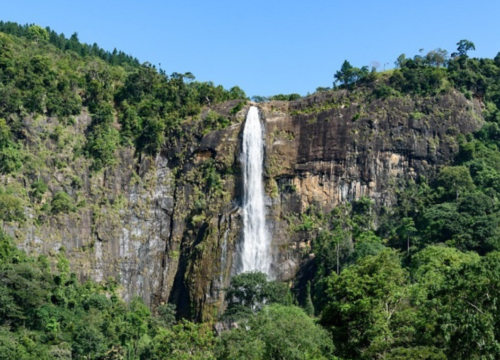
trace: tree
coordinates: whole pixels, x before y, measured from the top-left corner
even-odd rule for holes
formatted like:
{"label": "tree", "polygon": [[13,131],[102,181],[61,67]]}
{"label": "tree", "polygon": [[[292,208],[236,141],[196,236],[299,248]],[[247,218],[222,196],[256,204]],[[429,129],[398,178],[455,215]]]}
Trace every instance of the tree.
{"label": "tree", "polygon": [[4,189],[0,188],[0,220],[4,222],[10,222],[14,221],[19,222],[23,222],[25,219],[24,209],[23,202],[19,196],[9,189]]}
{"label": "tree", "polygon": [[157,311],[158,315],[155,319],[157,323],[161,326],[165,328],[169,328],[175,323],[176,309],[175,305],[167,303],[168,304],[162,304],[157,307]]}
{"label": "tree", "polygon": [[442,204],[433,205],[424,210],[420,222],[420,226],[427,242],[436,243],[442,243],[453,238],[457,234],[466,234],[465,224],[463,223],[463,219],[460,215],[457,210],[456,204],[447,202]]}
{"label": "tree", "polygon": [[269,101],[269,98],[265,96],[263,96],[255,95],[251,97],[251,99],[252,101],[260,103],[261,102],[265,102]]}
{"label": "tree", "polygon": [[495,64],[498,66],[500,66],[500,52],[498,52],[494,59]]}
{"label": "tree", "polygon": [[355,81],[356,79],[355,71],[353,66],[346,60],[345,60],[342,65],[340,70],[335,73],[334,77],[337,83],[338,82],[339,82],[345,86],[349,85]]}
{"label": "tree", "polygon": [[438,48],[438,49],[431,51],[426,55],[426,59],[430,65],[438,67],[438,68],[445,64],[447,60],[448,56],[448,52],[444,49]]}
{"label": "tree", "polygon": [[286,284],[275,281],[268,282],[266,274],[255,271],[240,274],[235,276],[231,279],[230,285],[225,296],[228,302],[228,307],[224,315],[226,319],[238,320],[249,316],[253,313],[261,309],[264,304],[278,303],[285,304],[288,302],[289,294],[289,290]]}
{"label": "tree", "polygon": [[351,85],[362,79],[366,78],[370,73],[368,66],[364,66],[360,69],[352,66],[346,59],[339,70],[341,71],[337,71],[334,76],[335,80],[339,82],[345,86]]}
{"label": "tree", "polygon": [[432,299],[424,309],[422,316],[425,319],[434,319],[437,326],[432,326],[431,322],[427,320],[427,329],[433,329],[434,333],[430,334],[437,345],[444,349],[449,359],[494,359],[500,351],[500,336],[498,304],[500,300],[500,253],[494,252],[481,258],[463,262],[460,266],[455,266],[447,271],[443,271],[443,279],[441,284],[431,285],[426,299]]}
{"label": "tree", "polygon": [[369,256],[359,260],[357,264],[347,268],[339,275],[334,273],[329,278],[327,305],[321,315],[320,322],[330,330],[334,343],[337,347],[337,356],[349,358],[361,358],[365,356],[369,358],[376,358],[376,354],[384,353],[388,349],[398,340],[394,330],[399,326],[393,325],[394,319],[398,319],[398,313],[404,308],[407,297],[406,285],[408,276],[406,271],[401,266],[400,259],[395,251],[387,249],[375,256]]}
{"label": "tree", "polygon": [[149,118],[143,119],[143,129],[141,133],[137,138],[136,145],[138,150],[143,152],[147,154],[156,154],[161,148],[164,143],[165,139],[164,133],[165,129],[165,124],[161,120],[157,119]]}
{"label": "tree", "polygon": [[445,281],[447,272],[451,269],[458,269],[464,264],[470,264],[479,261],[480,257],[476,253],[468,252],[462,252],[454,248],[439,246],[429,246],[414,255],[412,265],[412,277],[415,282],[419,284],[420,289],[428,287],[440,287]]}
{"label": "tree", "polygon": [[304,310],[308,316],[313,317],[314,317],[314,306],[312,301],[311,292],[311,286],[310,282],[308,282],[306,288],[306,294],[305,299]]}
{"label": "tree", "polygon": [[176,360],[215,360],[214,354],[216,339],[213,332],[206,325],[200,324],[195,324],[188,321],[184,320],[177,325],[173,325],[171,329],[160,329],[159,332],[153,339],[152,359],[157,360],[169,359]]}
{"label": "tree", "polygon": [[269,97],[269,100],[290,101],[296,100],[301,98],[300,94],[294,93],[290,94],[280,94]]}
{"label": "tree", "polygon": [[457,55],[460,56],[467,57],[467,52],[470,51],[476,51],[475,46],[473,42],[466,40],[461,40],[455,45],[459,46],[457,48]]}
{"label": "tree", "polygon": [[395,62],[396,69],[397,68],[402,68],[404,65],[407,59],[405,54],[400,54]]}
{"label": "tree", "polygon": [[226,296],[228,303],[228,307],[237,304],[248,308],[252,310],[258,309],[263,303],[266,297],[267,276],[263,273],[255,271],[256,272],[249,272],[240,274],[232,278]]}
{"label": "tree", "polygon": [[[116,160],[115,151],[119,143],[119,133],[115,128],[107,124],[96,124],[88,134],[88,140],[86,147],[87,154],[94,160],[92,167],[95,170],[101,170],[103,167],[116,164]],[[146,134],[151,134],[149,130]],[[154,143],[155,147],[158,144]]]}
{"label": "tree", "polygon": [[0,118],[0,172],[6,174],[14,172],[22,168],[22,160],[19,152],[18,145],[14,142],[10,127],[6,123],[5,119]]}
{"label": "tree", "polygon": [[258,314],[250,318],[246,324],[234,330],[223,333],[221,339],[221,344],[218,350],[218,359],[285,359],[290,360],[315,359],[319,360],[331,358],[331,353],[333,349],[333,345],[326,331],[319,326],[300,308],[293,306],[286,306],[275,304],[263,308]]}
{"label": "tree", "polygon": [[377,236],[372,230],[360,233],[356,238],[354,244],[354,250],[352,254],[350,254],[348,261],[349,264],[354,264],[361,259],[368,256],[373,256],[378,254],[386,248],[386,247],[383,243],[381,238]]}
{"label": "tree", "polygon": [[0,148],[4,148],[10,146],[12,142],[12,136],[10,127],[7,124],[5,119],[1,118],[0,119]]}
{"label": "tree", "polygon": [[42,200],[43,196],[48,190],[48,186],[43,180],[39,179],[39,180],[34,181],[31,186],[31,196],[38,202]]}
{"label": "tree", "polygon": [[416,346],[418,347],[406,348],[396,348],[390,351],[383,359],[390,360],[447,360],[447,358],[441,349],[436,347]]}
{"label": "tree", "polygon": [[49,41],[49,34],[47,30],[37,25],[33,25],[28,28],[28,38],[35,41],[36,42],[45,42]]}
{"label": "tree", "polygon": [[102,326],[103,319],[101,317],[99,312],[95,311],[91,311],[82,321],[80,325],[76,328],[74,341],[73,344],[73,351],[86,359],[96,359],[103,355],[107,348],[106,344],[106,340],[103,333],[101,332],[99,327]]}
{"label": "tree", "polygon": [[235,86],[231,88],[230,87],[229,92],[231,99],[246,99],[247,97],[245,93],[240,87],[236,86]]}
{"label": "tree", "polygon": [[240,274],[233,277],[227,290],[226,297],[228,306],[222,317],[225,321],[239,321],[243,319],[247,319],[260,310],[266,304],[281,303],[279,304],[291,305],[291,295],[289,287],[285,283],[281,283],[276,281],[267,281],[267,276],[260,272],[255,271]]}
{"label": "tree", "polygon": [[411,235],[415,233],[418,230],[415,228],[415,224],[413,218],[409,217],[406,217],[402,219],[400,227],[398,228],[398,232],[403,239],[406,239],[407,250],[408,256],[410,253],[410,239]]}
{"label": "tree", "polygon": [[23,165],[21,156],[18,149],[16,145],[12,144],[7,147],[0,148],[0,173],[9,174],[21,169]]}
{"label": "tree", "polygon": [[449,196],[454,195],[457,200],[460,195],[466,193],[474,188],[474,183],[471,177],[468,169],[464,166],[444,166],[440,171],[438,175],[438,181],[442,188],[444,194]]}
{"label": "tree", "polygon": [[63,191],[58,191],[54,196],[51,202],[51,210],[53,214],[73,212],[76,211],[76,206],[74,205],[74,201],[71,197],[70,195]]}
{"label": "tree", "polygon": [[140,342],[141,338],[147,334],[148,330],[148,322],[149,322],[151,313],[150,313],[149,309],[140,298],[135,298],[130,302],[128,311],[125,318],[126,318],[128,326],[127,329],[127,334],[130,340],[129,347],[133,352],[134,356],[138,356],[139,352]]}

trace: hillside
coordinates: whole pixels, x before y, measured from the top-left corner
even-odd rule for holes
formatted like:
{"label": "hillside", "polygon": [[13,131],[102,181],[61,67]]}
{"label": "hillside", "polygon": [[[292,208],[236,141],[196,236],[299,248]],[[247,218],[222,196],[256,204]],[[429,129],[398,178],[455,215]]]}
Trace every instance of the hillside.
{"label": "hillside", "polygon": [[[76,36],[67,39],[48,29],[0,22],[0,92],[0,219],[3,225],[0,250],[0,344],[8,358],[158,359],[163,358],[303,358],[373,359],[468,359],[495,354],[500,344],[496,306],[500,276],[498,266],[500,206],[500,54],[494,59],[471,58],[474,44],[463,39],[450,58],[441,49],[411,58],[398,57],[396,69],[390,72],[354,68],[346,61],[335,75],[336,86],[299,99],[295,94],[249,100],[240,88],[225,89],[210,82],[196,82],[192,74],[170,74],[120,52],[110,52],[80,43]],[[271,235],[272,281],[259,273],[237,274],[242,227],[241,137],[249,105],[258,106],[265,133],[264,173],[268,227]],[[248,322],[250,330],[239,327],[228,330],[234,322]]]}

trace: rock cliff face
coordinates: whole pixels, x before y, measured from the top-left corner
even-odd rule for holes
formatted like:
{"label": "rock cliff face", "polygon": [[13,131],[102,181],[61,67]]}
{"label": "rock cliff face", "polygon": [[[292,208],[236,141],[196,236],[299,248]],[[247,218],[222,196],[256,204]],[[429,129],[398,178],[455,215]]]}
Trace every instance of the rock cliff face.
{"label": "rock cliff face", "polygon": [[[194,120],[181,132],[171,135],[163,151],[154,158],[136,159],[131,150],[121,150],[117,166],[97,175],[91,173],[85,163],[71,165],[83,182],[72,195],[87,202],[78,212],[48,217],[40,224],[31,218],[23,228],[9,228],[26,250],[54,254],[64,248],[74,270],[82,277],[101,280],[117,276],[127,298],[138,295],[152,305],[168,301],[176,304],[181,315],[199,319],[210,319],[223,309],[224,288],[238,267],[238,249],[241,239],[241,215],[242,183],[239,160],[242,126],[248,107],[248,103],[235,115],[233,124],[226,129],[205,134],[195,130],[199,120]],[[269,226],[272,236],[273,271],[276,278],[283,280],[293,279],[309,249],[307,234],[292,233],[287,219],[313,205],[327,211],[338,204],[365,196],[372,198],[378,206],[391,204],[394,200],[391,190],[399,181],[420,175],[432,176],[438,166],[449,162],[458,150],[457,135],[476,131],[482,123],[480,103],[469,101],[456,91],[427,99],[393,98],[385,100],[358,99],[348,92],[337,91],[318,94],[292,102],[271,102],[258,104],[266,134],[265,176]],[[237,101],[205,109],[202,119],[210,110],[229,117]],[[62,170],[41,177],[60,179],[50,189],[66,188],[67,177]],[[83,132],[89,121],[89,116],[81,115],[74,132]]]}

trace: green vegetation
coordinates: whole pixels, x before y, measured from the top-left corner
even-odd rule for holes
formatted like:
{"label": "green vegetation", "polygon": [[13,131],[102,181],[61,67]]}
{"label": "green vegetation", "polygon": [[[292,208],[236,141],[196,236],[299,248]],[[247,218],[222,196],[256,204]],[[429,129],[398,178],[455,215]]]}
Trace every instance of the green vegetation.
{"label": "green vegetation", "polygon": [[229,119],[225,118],[224,116],[220,115],[215,112],[211,111],[209,111],[204,120],[203,123],[204,128],[203,133],[206,134],[212,131],[226,128],[230,123]]}
{"label": "green vegetation", "polygon": [[51,203],[51,207],[52,213],[56,214],[62,212],[69,213],[67,212],[75,211],[76,207],[73,200],[70,196],[70,195],[63,191],[58,191],[54,196]]}
{"label": "green vegetation", "polygon": [[[195,82],[192,73],[180,74],[174,73],[170,76],[148,63],[138,64],[136,60],[119,52],[108,53],[94,45],[81,44],[75,33],[69,40],[48,29],[43,29],[36,25],[28,26],[0,22],[0,137],[1,172],[6,173],[16,172],[23,165],[18,142],[24,140],[26,130],[21,119],[27,116],[56,116],[62,120],[67,119],[67,126],[71,127],[70,118],[88,110],[93,120],[86,132],[86,139],[82,153],[93,161],[93,169],[98,170],[116,163],[115,151],[122,146],[134,146],[138,154],[156,154],[165,142],[168,135],[177,131],[185,120],[198,115],[203,106],[234,99],[246,99],[244,92],[237,87],[227,90],[210,82]],[[206,120],[206,129],[218,129],[227,126],[228,120],[219,118],[215,115]]]}
{"label": "green vegetation", "polygon": [[262,273],[245,274],[233,278],[232,287],[228,291],[232,300],[230,304],[238,303],[249,310],[245,317],[240,317],[240,322],[248,325],[250,332],[241,327],[224,333],[220,339],[216,337],[209,325],[195,324],[186,320],[175,321],[175,309],[169,305],[158,306],[155,317],[140,299],[134,299],[128,304],[119,298],[117,284],[112,279],[100,284],[89,281],[82,283],[69,270],[69,264],[62,254],[58,256],[56,270],[52,270],[48,259],[43,256],[36,258],[28,256],[14,246],[12,240],[0,231],[0,359],[143,359],[229,359],[240,358],[263,359],[274,358],[303,359],[305,354],[312,359],[327,359],[333,347],[329,335],[298,307],[283,304],[290,300],[290,294],[287,287],[280,283],[268,282]]}
{"label": "green vegetation", "polygon": [[335,73],[334,77],[336,81],[340,82],[343,86],[348,86],[362,79],[366,78],[369,73],[368,67],[365,66],[360,69],[354,67],[346,60],[345,60],[340,70]]}
{"label": "green vegetation", "polygon": [[291,305],[291,293],[285,284],[277,282],[268,282],[265,274],[257,272],[248,272],[233,277],[226,295],[228,304],[227,309],[223,316],[224,319],[237,320],[244,318],[261,309],[266,304],[277,303],[287,305]]}
{"label": "green vegetation", "polygon": [[433,50],[424,55],[420,54],[408,59],[405,54],[400,55],[395,63],[396,70],[377,73],[375,67],[370,72],[367,67],[355,68],[346,60],[342,65],[340,70],[335,73],[334,78],[341,88],[353,89],[358,88],[364,88],[369,89],[375,98],[385,98],[393,96],[403,96],[407,94],[414,96],[431,96],[455,88],[463,92],[469,99],[473,97],[479,99],[485,103],[487,110],[487,117],[494,118],[499,115],[498,109],[500,105],[500,89],[498,85],[500,58],[500,53],[493,59],[481,59],[468,57],[469,52],[475,50],[475,45],[467,40],[462,40],[457,43],[457,50],[449,57],[447,51],[442,49]]}
{"label": "green vegetation", "polygon": [[[229,126],[246,104],[246,95],[238,86],[227,90],[210,82],[197,82],[191,73],[167,75],[163,70],[118,51],[108,52],[95,45],[81,44],[76,33],[69,38],[48,28],[0,22],[0,355],[0,359],[350,359],[495,359],[500,351],[500,174],[500,54],[494,59],[470,58],[474,43],[462,39],[451,57],[441,48],[409,58],[402,54],[396,61],[396,69],[385,72],[354,67],[346,60],[335,74],[334,89],[318,88],[318,92],[338,92],[339,98],[296,109],[294,114],[310,114],[308,124],[320,121],[313,113],[380,99],[396,97],[422,99],[456,89],[481,106],[486,123],[478,133],[463,136],[451,127],[446,134],[454,139],[458,153],[453,162],[436,169],[433,178],[399,179],[393,184],[394,206],[380,209],[366,196],[340,205],[326,214],[313,205],[303,213],[288,216],[289,231],[312,241],[299,250],[309,268],[295,283],[269,281],[264,274],[255,272],[233,276],[225,293],[227,309],[219,318],[216,314],[203,324],[181,319],[172,304],[159,304],[151,310],[138,298],[127,303],[118,296],[122,291],[113,278],[101,283],[81,281],[71,272],[63,248],[46,256],[30,256],[13,246],[17,230],[27,222],[35,229],[47,218],[75,220],[88,199],[93,217],[114,221],[114,215],[125,207],[123,198],[108,199],[93,187],[88,197],[81,197],[91,178],[104,184],[125,151],[135,155],[137,162],[125,162],[133,182],[151,157],[162,151],[171,152],[172,187],[184,182],[189,184],[189,194],[175,194],[172,212],[179,211],[181,201],[193,203],[184,214],[188,235],[198,236],[193,257],[203,257],[212,245],[210,223],[216,221],[216,206],[230,203],[225,181],[239,172],[231,159],[225,164],[208,151],[200,155],[196,166],[185,166],[193,140]],[[290,183],[280,188],[273,177],[268,183],[269,194],[276,199],[280,191],[294,197],[298,190]],[[292,101],[301,98],[298,94],[281,94],[268,97],[254,96],[253,101]],[[183,242],[167,255],[185,267],[186,249]],[[199,263],[189,258],[183,286],[196,292],[188,276]],[[426,108],[408,114],[412,121],[426,121]],[[231,100],[229,109],[220,112],[205,107]],[[363,107],[358,104],[351,121],[364,122]],[[272,135],[291,142],[296,134],[276,132]],[[277,170],[283,163],[276,157],[266,165]]]}
{"label": "green vegetation", "polygon": [[326,331],[319,326],[301,309],[295,306],[271,305],[266,307],[245,322],[245,326],[222,334],[220,350],[218,352],[218,359],[306,359],[330,359],[333,345]]}
{"label": "green vegetation", "polygon": [[254,96],[252,97],[252,101],[258,102],[277,101],[291,101],[296,100],[301,98],[301,95],[296,93],[291,93],[293,94],[281,94],[270,96]]}
{"label": "green vegetation", "polygon": [[[386,97],[428,97],[456,88],[467,97],[484,102],[484,118],[488,121],[479,132],[465,136],[450,131],[456,139],[460,151],[452,164],[440,167],[434,178],[419,177],[413,181],[396,181],[392,190],[398,202],[389,208],[375,209],[370,199],[364,198],[337,207],[329,213],[324,213],[313,207],[300,214],[288,217],[291,232],[306,232],[312,240],[307,256],[315,254],[308,267],[311,271],[297,285],[297,298],[304,308],[318,316],[321,324],[329,330],[335,347],[333,354],[341,359],[469,359],[494,358],[499,351],[500,337],[494,325],[499,319],[494,306],[500,295],[496,289],[500,276],[497,259],[500,253],[500,186],[496,183],[500,176],[500,114],[498,110],[500,103],[500,55],[493,60],[469,58],[468,53],[476,48],[472,42],[461,40],[456,51],[449,59],[446,51],[439,49],[408,59],[403,55],[399,57],[394,71],[383,73],[355,68],[346,61],[334,76],[341,88],[349,90],[352,99],[357,95],[374,99]],[[422,120],[426,113],[415,112],[410,115],[413,120]]]}
{"label": "green vegetation", "polygon": [[152,317],[150,311],[140,299],[134,299],[127,304],[119,298],[117,284],[112,280],[99,284],[88,281],[82,284],[73,273],[69,273],[69,263],[62,255],[58,255],[57,270],[52,270],[48,259],[43,256],[37,258],[31,257],[16,249],[9,237],[0,231],[0,359],[39,360],[67,359],[210,359],[216,344],[213,332],[204,325],[197,325],[187,321],[175,322],[172,306],[160,306],[157,310],[157,316]]}
{"label": "green vegetation", "polygon": [[24,211],[22,198],[20,198],[14,189],[10,188],[4,188],[0,187],[0,209],[3,209],[0,213],[0,220],[3,222],[15,222],[22,223],[26,217]]}
{"label": "green vegetation", "polygon": [[93,45],[85,44],[79,42],[77,33],[75,33],[68,39],[63,34],[59,34],[47,27],[45,29],[37,25],[31,24],[22,25],[12,22],[6,22],[0,21],[0,32],[20,37],[24,37],[37,42],[48,42],[61,50],[69,50],[81,56],[90,56],[99,58],[113,65],[137,66],[141,65],[138,60],[115,49],[112,53],[104,50],[94,43]]}

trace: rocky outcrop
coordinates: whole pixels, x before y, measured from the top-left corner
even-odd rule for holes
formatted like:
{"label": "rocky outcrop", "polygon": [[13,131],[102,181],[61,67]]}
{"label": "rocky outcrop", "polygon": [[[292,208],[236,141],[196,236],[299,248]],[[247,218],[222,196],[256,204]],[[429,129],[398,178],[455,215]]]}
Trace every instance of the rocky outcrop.
{"label": "rocky outcrop", "polygon": [[[171,134],[163,151],[154,158],[135,158],[131,149],[120,150],[117,165],[99,174],[90,173],[89,164],[81,160],[64,171],[49,169],[39,175],[49,183],[51,192],[63,189],[83,202],[76,213],[52,215],[42,219],[32,216],[24,226],[10,228],[21,246],[32,252],[56,253],[64,249],[74,270],[83,278],[101,280],[114,276],[122,286],[125,297],[140,296],[152,305],[168,301],[176,304],[181,315],[199,319],[210,319],[223,309],[224,289],[238,266],[237,250],[241,239],[241,182],[239,158],[242,125],[249,104],[233,116],[231,112],[237,101],[218,105],[204,111],[202,118],[211,110],[232,118],[234,123],[225,129],[202,135],[199,119],[192,119],[181,133]],[[397,98],[368,100],[343,91],[318,94],[292,102],[271,102],[258,104],[265,125],[266,145],[265,169],[269,228],[273,238],[273,268],[276,278],[285,280],[294,278],[303,257],[308,255],[308,238],[289,231],[288,216],[301,212],[313,205],[328,211],[338,204],[365,196],[372,198],[379,205],[390,205],[394,199],[390,189],[397,179],[407,179],[419,175],[433,176],[437,166],[449,162],[458,149],[457,136],[477,130],[482,123],[480,104],[454,91],[430,98]],[[83,133],[89,116],[83,115],[77,119],[76,132]],[[78,190],[67,179],[77,175],[82,180]]]}
{"label": "rocky outcrop", "polygon": [[457,135],[476,131],[482,124],[480,102],[469,101],[461,94],[455,91],[431,98],[392,98],[385,100],[359,101],[346,92],[338,91],[319,94],[293,102],[272,102],[261,105],[261,111],[266,123],[267,136],[266,157],[266,173],[271,204],[270,221],[273,234],[276,276],[283,280],[293,278],[302,257],[307,254],[310,241],[307,237],[289,231],[288,216],[305,211],[308,207],[313,206],[328,211],[338,204],[365,196],[374,200],[377,207],[384,205],[389,206],[395,201],[393,187],[402,180],[414,178],[418,175],[433,176],[438,166],[449,162],[458,151]]}

